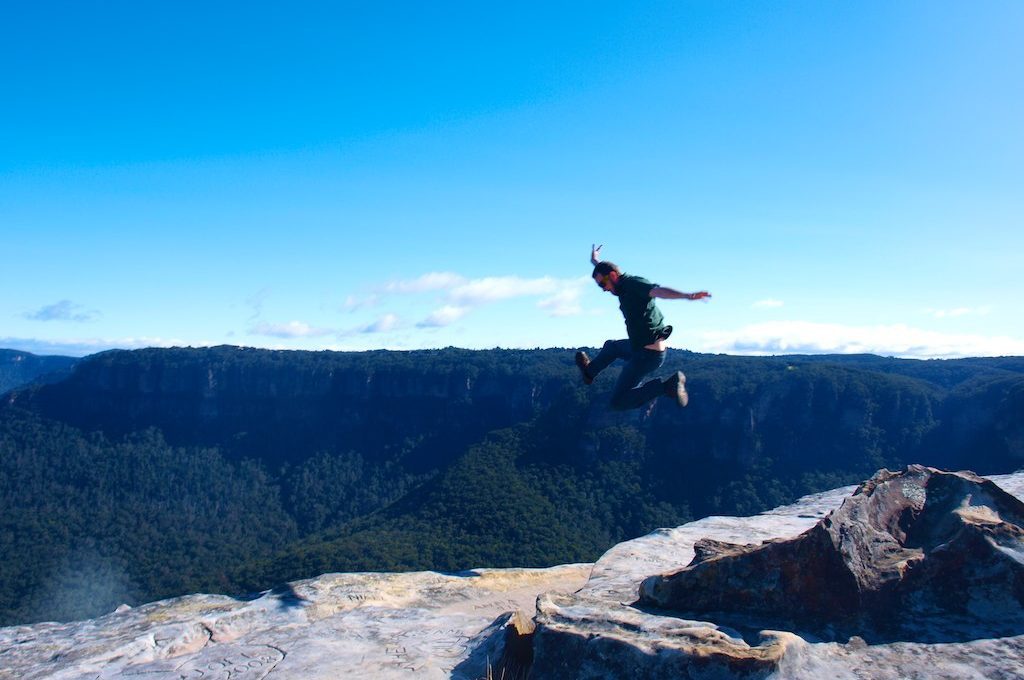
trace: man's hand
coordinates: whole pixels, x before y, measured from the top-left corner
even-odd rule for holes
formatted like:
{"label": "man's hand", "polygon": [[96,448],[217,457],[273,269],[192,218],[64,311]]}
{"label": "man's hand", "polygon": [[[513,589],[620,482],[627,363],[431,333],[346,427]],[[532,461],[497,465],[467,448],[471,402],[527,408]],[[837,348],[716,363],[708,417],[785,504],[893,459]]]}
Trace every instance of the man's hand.
{"label": "man's hand", "polygon": [[694,300],[698,300],[711,297],[710,293],[706,291],[700,291],[691,294],[689,299]]}
{"label": "man's hand", "polygon": [[600,261],[600,252],[604,245],[596,245],[596,246],[592,244],[591,262],[595,267]]}

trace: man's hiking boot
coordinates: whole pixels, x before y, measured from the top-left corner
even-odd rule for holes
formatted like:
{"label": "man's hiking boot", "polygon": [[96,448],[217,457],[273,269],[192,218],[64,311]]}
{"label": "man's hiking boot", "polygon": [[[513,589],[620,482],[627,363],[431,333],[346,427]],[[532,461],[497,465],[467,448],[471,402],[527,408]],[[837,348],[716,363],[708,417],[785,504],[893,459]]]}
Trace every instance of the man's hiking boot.
{"label": "man's hiking boot", "polygon": [[685,387],[685,376],[681,371],[677,371],[675,375],[669,378],[665,383],[665,395],[669,397],[674,398],[679,407],[685,407],[688,403],[688,394]]}
{"label": "man's hiking boot", "polygon": [[593,378],[589,373],[588,367],[591,362],[587,354],[582,351],[578,351],[575,355],[575,362],[580,370],[584,384],[589,385],[593,383]]}

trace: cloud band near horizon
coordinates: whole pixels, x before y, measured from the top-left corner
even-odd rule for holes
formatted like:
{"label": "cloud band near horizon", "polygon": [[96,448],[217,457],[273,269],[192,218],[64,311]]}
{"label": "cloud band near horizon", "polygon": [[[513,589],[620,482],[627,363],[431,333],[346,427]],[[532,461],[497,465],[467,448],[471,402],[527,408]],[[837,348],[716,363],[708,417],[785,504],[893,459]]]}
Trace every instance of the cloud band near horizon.
{"label": "cloud band near horizon", "polygon": [[975,356],[1013,356],[1024,355],[1024,341],[1004,336],[992,336],[946,333],[916,328],[903,324],[857,326],[799,321],[779,321],[749,325],[733,331],[716,331],[703,334],[700,351],[753,355],[811,354],[857,354],[864,353],[898,357],[926,359],[941,358],[959,358]]}
{"label": "cloud band near horizon", "polygon": [[[941,333],[898,324],[861,327],[799,321],[782,321],[746,326],[738,329],[703,333],[689,349],[696,352],[744,355],[773,355],[870,354],[919,359],[949,359],[979,356],[1024,356],[1024,341],[1009,337]],[[209,346],[221,343],[149,337],[109,339],[94,338],[55,339],[0,337],[0,348],[9,348],[41,355],[83,356],[111,349],[138,349],[146,347]],[[371,323],[342,333],[329,333],[340,338],[364,337],[400,327],[400,320],[393,315],[384,315]],[[274,338],[292,340],[312,340],[315,336],[311,333],[303,334],[304,324],[289,326]],[[272,349],[282,349],[283,345],[238,343],[248,346],[262,346]],[[408,349],[424,349],[434,347],[428,343],[414,343]],[[300,349],[327,349],[329,344],[305,346]],[[462,312],[453,308],[448,314],[457,316]],[[442,325],[450,319],[437,319]],[[429,327],[425,320],[420,327]]]}

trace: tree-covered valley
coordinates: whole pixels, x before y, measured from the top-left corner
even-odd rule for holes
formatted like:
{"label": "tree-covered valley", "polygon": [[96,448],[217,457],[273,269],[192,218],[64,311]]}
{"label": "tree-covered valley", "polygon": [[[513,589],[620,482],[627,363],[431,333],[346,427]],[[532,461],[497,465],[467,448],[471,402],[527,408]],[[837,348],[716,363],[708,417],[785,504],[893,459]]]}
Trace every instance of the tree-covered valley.
{"label": "tree-covered valley", "polygon": [[219,347],[104,352],[60,367],[65,373],[17,386],[0,400],[0,625],[91,616],[128,604],[199,591],[242,595],[325,572],[552,565],[594,559],[618,541],[709,514],[751,514],[805,494],[859,481],[881,467],[895,468],[913,462],[986,474],[1014,471],[1024,463],[1024,357],[920,361],[864,356],[742,357],[671,352],[665,369],[685,371],[692,404],[682,411],[666,400],[649,413],[614,413],[606,407],[614,370],[588,388],[579,381],[570,350],[444,350],[348,353],[281,351]]}

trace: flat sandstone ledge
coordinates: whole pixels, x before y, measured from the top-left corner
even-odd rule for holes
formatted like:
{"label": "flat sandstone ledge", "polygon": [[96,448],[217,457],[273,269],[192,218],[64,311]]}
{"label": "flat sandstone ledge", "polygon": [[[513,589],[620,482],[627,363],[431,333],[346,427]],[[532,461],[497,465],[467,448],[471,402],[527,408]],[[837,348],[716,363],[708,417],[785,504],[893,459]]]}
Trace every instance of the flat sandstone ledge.
{"label": "flat sandstone ledge", "polygon": [[304,679],[356,677],[478,678],[497,665],[504,652],[506,628],[529,620],[540,592],[573,592],[583,586],[593,565],[581,564],[538,569],[480,569],[453,575],[432,572],[328,574],[267,592],[250,601],[215,595],[192,595],[121,610],[96,619],[69,623],[44,623],[0,629],[0,680],[91,680],[138,677],[152,680],[186,678],[258,680],[266,677]]}

